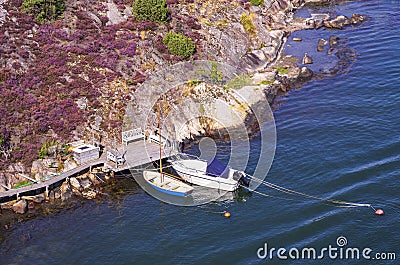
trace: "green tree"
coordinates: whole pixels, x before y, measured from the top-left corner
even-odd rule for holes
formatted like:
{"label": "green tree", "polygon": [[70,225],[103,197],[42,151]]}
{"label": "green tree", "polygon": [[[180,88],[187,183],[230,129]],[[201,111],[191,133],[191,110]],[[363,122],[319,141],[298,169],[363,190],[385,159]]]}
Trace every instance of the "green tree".
{"label": "green tree", "polygon": [[64,0],[22,0],[23,11],[30,14],[34,16],[39,23],[43,23],[49,20],[51,21],[58,19],[63,13],[65,9],[65,5]]}
{"label": "green tree", "polygon": [[168,8],[166,2],[166,0],[135,0],[133,4],[133,8],[132,11],[134,16],[136,20],[141,21],[165,22],[167,21],[168,13]]}
{"label": "green tree", "polygon": [[186,36],[179,33],[169,32],[164,36],[163,41],[163,43],[168,46],[168,49],[169,53],[175,55],[180,56],[186,58],[194,54],[195,50],[195,46],[193,40],[190,38]]}

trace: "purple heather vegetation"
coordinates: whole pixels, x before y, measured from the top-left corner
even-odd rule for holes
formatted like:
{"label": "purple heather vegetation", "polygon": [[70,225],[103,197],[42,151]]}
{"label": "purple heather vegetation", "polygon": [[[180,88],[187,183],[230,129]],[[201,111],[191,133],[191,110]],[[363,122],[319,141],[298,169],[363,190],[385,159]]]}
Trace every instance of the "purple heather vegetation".
{"label": "purple heather vegetation", "polygon": [[[159,24],[152,22],[136,22],[132,16],[125,22],[115,25],[106,25],[108,19],[104,14],[107,8],[104,4],[93,5],[90,10],[99,17],[101,24],[89,16],[86,5],[70,12],[66,19],[37,25],[34,18],[22,12],[21,0],[10,0],[3,5],[10,14],[0,29],[0,134],[3,138],[16,139],[11,157],[6,161],[0,159],[0,169],[5,167],[10,163],[21,161],[27,165],[37,158],[38,151],[43,143],[51,138],[61,142],[71,141],[72,131],[84,126],[87,121],[102,105],[99,97],[103,96],[113,98],[114,94],[99,91],[116,78],[129,77],[129,85],[134,86],[145,81],[147,77],[137,65],[139,58],[138,46],[144,52],[155,48],[167,60],[178,61],[184,59],[169,54],[167,48],[162,42],[163,34],[156,34],[155,41],[141,40],[140,31],[158,30]],[[196,45],[200,43],[201,37],[198,31],[201,27],[196,18],[172,15],[172,19],[182,20],[180,29],[169,29],[181,32],[194,40]],[[105,130],[119,128],[123,122],[115,118],[105,118],[100,127]],[[83,97],[88,98],[88,107],[84,110],[79,109],[76,101]],[[120,10],[133,3],[127,0],[117,0],[116,3]],[[130,95],[121,95],[126,101],[130,100]],[[168,0],[168,4],[175,4],[180,1]],[[16,17],[15,23],[9,18]]]}

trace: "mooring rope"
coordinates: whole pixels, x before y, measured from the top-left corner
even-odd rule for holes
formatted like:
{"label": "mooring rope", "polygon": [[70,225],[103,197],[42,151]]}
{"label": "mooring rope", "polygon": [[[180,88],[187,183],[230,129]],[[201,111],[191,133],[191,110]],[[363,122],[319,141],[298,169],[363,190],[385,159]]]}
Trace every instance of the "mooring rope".
{"label": "mooring rope", "polygon": [[[319,197],[317,196],[304,193],[293,190],[271,183],[267,181],[256,178],[246,173],[245,173],[248,178],[254,181],[264,185],[275,190],[292,195],[300,196],[316,200],[327,202],[338,205],[342,205],[342,207],[367,207],[372,208],[374,211],[375,209],[371,204],[361,203],[357,203],[340,200],[336,200],[328,198]],[[260,192],[253,190],[252,191],[258,194],[260,194]]]}

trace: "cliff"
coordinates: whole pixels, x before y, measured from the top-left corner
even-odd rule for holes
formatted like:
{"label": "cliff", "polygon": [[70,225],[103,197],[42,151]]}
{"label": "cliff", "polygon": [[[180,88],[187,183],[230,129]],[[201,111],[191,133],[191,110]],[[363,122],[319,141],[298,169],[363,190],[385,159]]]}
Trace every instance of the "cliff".
{"label": "cliff", "polygon": [[[280,0],[266,1],[258,7],[245,0],[227,1],[185,1],[167,0],[168,16],[166,22],[137,21],[133,14],[131,1],[123,0],[113,1],[65,0],[62,14],[49,21],[40,21],[24,9],[22,0],[8,0],[0,2],[0,146],[0,169],[7,170],[7,174],[12,174],[15,163],[20,162],[28,167],[27,171],[34,160],[41,158],[40,151],[52,143],[56,146],[56,152],[44,152],[45,156],[51,154],[61,154],[62,145],[70,141],[79,139],[88,140],[94,139],[97,143],[107,146],[119,141],[124,120],[126,107],[140,116],[140,109],[133,110],[135,105],[148,107],[149,99],[156,96],[145,91],[136,91],[141,84],[154,74],[180,62],[199,60],[217,61],[231,66],[239,77],[228,88],[237,89],[244,85],[254,86],[251,91],[245,88],[242,92],[252,98],[253,104],[260,100],[272,101],[279,91],[286,91],[293,80],[308,80],[313,75],[306,69],[297,68],[297,59],[282,56],[282,49],[291,31],[318,27],[315,23],[311,25],[305,19],[293,19],[294,11],[308,2],[327,2],[323,1]],[[195,55],[185,58],[171,54],[163,39],[167,32],[177,32],[192,39],[195,45]],[[214,124],[203,123],[181,135],[182,139],[193,133],[200,133]],[[226,84],[220,84],[219,88],[205,89],[206,93],[222,93],[227,100],[233,96],[223,88]],[[198,86],[189,84],[190,97],[205,95]],[[188,91],[187,79],[175,93]],[[140,123],[128,125],[139,127]],[[333,24],[326,23],[327,28]]]}

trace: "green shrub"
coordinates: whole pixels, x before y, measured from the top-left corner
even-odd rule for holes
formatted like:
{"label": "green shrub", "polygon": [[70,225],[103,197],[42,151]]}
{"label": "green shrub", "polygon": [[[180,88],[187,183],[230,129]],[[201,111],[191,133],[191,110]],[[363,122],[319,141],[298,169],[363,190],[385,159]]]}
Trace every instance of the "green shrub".
{"label": "green shrub", "polygon": [[191,87],[194,87],[204,82],[202,81],[197,79],[191,80],[191,79],[187,81],[187,85]]}
{"label": "green shrub", "polygon": [[256,28],[253,22],[253,21],[249,15],[243,14],[242,14],[240,18],[240,22],[244,28],[245,30],[248,34],[255,34],[256,30]]}
{"label": "green shrub", "polygon": [[49,148],[58,144],[55,140],[50,140],[50,141],[43,143],[38,153],[38,157],[39,159],[43,159],[47,157],[49,154]]}
{"label": "green shrub", "polygon": [[258,6],[264,3],[264,1],[262,0],[250,0],[250,3],[254,6]]}
{"label": "green shrub", "polygon": [[276,69],[280,75],[283,75],[289,73],[289,70],[283,67],[280,66],[276,68]]}
{"label": "green shrub", "polygon": [[180,56],[186,58],[194,54],[195,50],[195,46],[193,40],[190,38],[179,33],[169,32],[164,36],[163,41],[163,43],[168,46],[168,50],[170,54]]}
{"label": "green shrub", "polygon": [[165,22],[167,21],[168,13],[168,8],[165,0],[135,0],[133,4],[133,8],[132,11],[134,16],[136,20],[141,21]]}
{"label": "green shrub", "polygon": [[39,23],[43,23],[50,20],[50,21],[58,19],[63,13],[65,9],[65,5],[64,0],[22,0],[23,11],[34,16]]}

